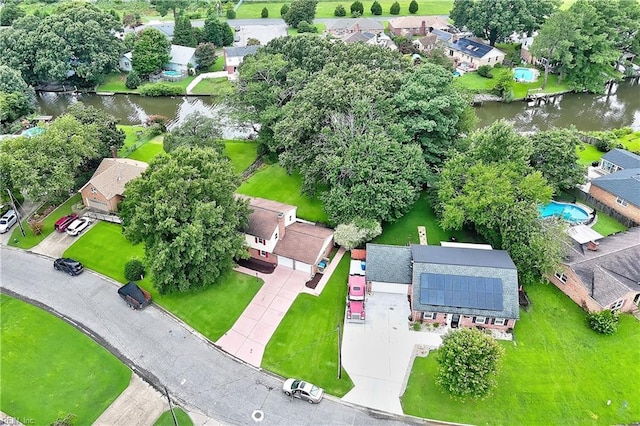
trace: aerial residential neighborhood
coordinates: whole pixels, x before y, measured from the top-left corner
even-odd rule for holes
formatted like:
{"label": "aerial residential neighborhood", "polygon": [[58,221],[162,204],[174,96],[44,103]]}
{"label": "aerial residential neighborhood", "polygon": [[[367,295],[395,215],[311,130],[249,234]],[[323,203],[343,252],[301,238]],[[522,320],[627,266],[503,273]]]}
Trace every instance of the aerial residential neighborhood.
{"label": "aerial residential neighborhood", "polygon": [[396,424],[483,424],[492,425],[637,424],[640,420],[640,393],[637,384],[640,349],[640,2],[621,0],[551,0],[520,2],[485,0],[381,0],[341,2],[324,0],[195,2],[180,0],[4,0],[0,10],[0,423],[25,425]]}

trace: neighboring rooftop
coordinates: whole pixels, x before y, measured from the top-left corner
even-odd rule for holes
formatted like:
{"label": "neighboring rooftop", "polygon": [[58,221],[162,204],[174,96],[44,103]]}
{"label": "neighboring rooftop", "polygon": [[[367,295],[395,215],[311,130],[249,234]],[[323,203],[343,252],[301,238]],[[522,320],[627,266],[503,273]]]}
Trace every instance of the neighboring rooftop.
{"label": "neighboring rooftop", "polygon": [[407,16],[403,17],[393,18],[388,21],[390,26],[397,29],[405,29],[420,28],[424,24],[427,31],[431,28],[438,29],[447,29],[449,26],[448,22],[443,18],[436,16]]}
{"label": "neighboring rooftop", "polygon": [[227,57],[243,57],[252,54],[256,53],[261,46],[255,46],[229,47],[224,48]]}
{"label": "neighboring rooftop", "polygon": [[494,49],[494,47],[485,44],[476,40],[468,38],[463,38],[453,43],[450,43],[450,46],[454,47],[459,51],[468,55],[478,58],[482,58]]}
{"label": "neighboring rooftop", "polygon": [[610,162],[624,169],[640,168],[640,156],[638,155],[623,149],[616,148],[611,150],[603,155],[602,159]]}
{"label": "neighboring rooftop", "polygon": [[602,176],[592,180],[590,184],[601,188],[614,195],[621,198],[630,203],[640,208],[640,167],[638,168],[625,168],[616,172]]}
{"label": "neighboring rooftop", "polygon": [[144,162],[122,158],[104,158],[91,178],[80,190],[84,189],[87,185],[91,185],[103,195],[106,199],[110,199],[117,195],[123,195],[125,184],[141,175],[149,165]]}
{"label": "neighboring rooftop", "polygon": [[357,30],[362,32],[371,31],[384,31],[384,27],[383,24],[376,20],[371,18],[362,18],[351,19],[337,19],[326,23],[326,31],[349,30],[355,30],[357,27]]}
{"label": "neighboring rooftop", "polygon": [[468,266],[509,269],[516,269],[515,265],[507,252],[503,250],[487,250],[480,246],[481,249],[470,248],[450,247],[419,245],[412,245],[411,248],[414,263],[448,264],[446,265]]}
{"label": "neighboring rooftop", "polygon": [[282,256],[313,265],[321,252],[326,240],[334,234],[331,229],[300,222],[296,222],[286,227],[286,232],[283,238],[279,239],[275,247],[274,252],[277,256]]}
{"label": "neighboring rooftop", "polygon": [[399,246],[372,244],[367,244],[366,249],[366,276],[368,281],[382,282],[404,284],[410,284],[412,275],[411,248],[407,246]]}
{"label": "neighboring rooftop", "polygon": [[195,48],[177,45],[172,44],[171,46],[169,62],[178,64],[186,66],[193,61],[193,57],[195,53]]}

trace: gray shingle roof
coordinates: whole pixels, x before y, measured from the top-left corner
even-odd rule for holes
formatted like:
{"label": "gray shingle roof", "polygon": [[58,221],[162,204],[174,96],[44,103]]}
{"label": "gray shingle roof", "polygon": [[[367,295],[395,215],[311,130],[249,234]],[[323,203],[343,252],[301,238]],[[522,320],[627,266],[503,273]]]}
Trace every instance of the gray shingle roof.
{"label": "gray shingle roof", "polygon": [[640,156],[631,152],[621,149],[616,148],[610,151],[603,155],[602,159],[609,161],[614,164],[620,167],[625,169],[636,168],[640,168]]}
{"label": "gray shingle roof", "polygon": [[299,222],[295,222],[287,227],[283,238],[279,239],[273,252],[277,255],[282,256],[313,265],[319,258],[322,253],[322,249],[326,241],[333,236],[333,231],[328,228]]}
{"label": "gray shingle roof", "polygon": [[606,175],[597,178],[592,180],[591,184],[599,187],[614,195],[624,199],[628,202],[640,207],[640,167],[638,168],[628,168]]}
{"label": "gray shingle roof", "polygon": [[602,307],[607,307],[630,291],[640,291],[640,227],[634,227],[623,233],[614,235],[601,239],[597,251],[583,250],[580,245],[573,245],[568,253],[565,264],[570,267],[578,276],[590,295],[593,289],[593,297]]}
{"label": "gray shingle roof", "polygon": [[256,53],[261,46],[255,46],[231,47],[226,47],[224,48],[227,57],[240,57],[242,58],[248,55]]}
{"label": "gray shingle roof", "polygon": [[512,269],[516,271],[516,266],[506,251],[500,250],[486,250],[463,248],[421,245],[412,245],[411,248],[414,262],[419,263],[444,264],[448,265],[469,266]]}
{"label": "gray shingle roof", "polygon": [[474,57],[478,58],[482,58],[495,48],[480,42],[467,38],[463,38],[449,45],[461,52]]}
{"label": "gray shingle roof", "polygon": [[368,281],[403,284],[410,284],[412,277],[411,267],[412,269],[411,249],[407,246],[397,246],[373,244],[366,244],[366,276]]}
{"label": "gray shingle roof", "polygon": [[144,162],[130,159],[120,158],[104,158],[96,170],[91,178],[80,190],[81,192],[86,186],[91,185],[102,194],[108,201],[117,195],[123,195],[126,183],[140,176],[147,168],[148,164]]}
{"label": "gray shingle roof", "polygon": [[384,26],[378,21],[374,19],[370,18],[358,18],[356,19],[337,19],[326,23],[326,29],[329,31],[334,30],[347,29],[352,30],[357,24],[360,31],[384,31]]}
{"label": "gray shingle roof", "polygon": [[186,66],[187,64],[196,62],[195,61],[194,57],[195,53],[195,48],[185,46],[177,45],[172,44],[171,46],[169,63],[173,63]]}

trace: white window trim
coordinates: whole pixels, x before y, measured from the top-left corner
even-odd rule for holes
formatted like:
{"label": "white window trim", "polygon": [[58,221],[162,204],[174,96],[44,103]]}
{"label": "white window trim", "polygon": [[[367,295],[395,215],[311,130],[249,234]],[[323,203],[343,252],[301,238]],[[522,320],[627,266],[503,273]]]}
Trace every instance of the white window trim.
{"label": "white window trim", "polygon": [[435,320],[437,316],[437,313],[435,312],[422,312],[422,319],[425,320]]}
{"label": "white window trim", "polygon": [[508,319],[502,318],[495,318],[494,321],[494,325],[498,325],[503,326],[507,325],[508,321]]}
{"label": "white window trim", "polygon": [[262,257],[267,257],[267,252],[263,250],[259,250],[259,255]]}
{"label": "white window trim", "polygon": [[489,318],[482,316],[476,316],[474,320],[474,324],[487,324],[487,319]]}
{"label": "white window trim", "polygon": [[619,310],[624,304],[624,299],[622,299],[617,301],[612,304],[610,309],[612,312],[615,311]]}
{"label": "white window trim", "polygon": [[627,201],[620,197],[617,197],[615,202],[623,207],[627,207],[628,205]]}
{"label": "white window trim", "polygon": [[558,272],[554,272],[554,276],[559,280],[564,283],[566,283],[568,279],[568,277],[563,273]]}

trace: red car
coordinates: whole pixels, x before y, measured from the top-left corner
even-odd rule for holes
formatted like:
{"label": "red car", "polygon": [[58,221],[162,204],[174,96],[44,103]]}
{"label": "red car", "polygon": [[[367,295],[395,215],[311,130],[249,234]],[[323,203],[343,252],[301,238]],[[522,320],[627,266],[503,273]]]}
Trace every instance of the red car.
{"label": "red car", "polygon": [[366,280],[364,276],[350,275],[348,281],[347,310],[347,319],[354,319],[365,320],[365,290]]}
{"label": "red car", "polygon": [[57,232],[64,232],[69,225],[76,219],[79,218],[77,214],[73,213],[73,214],[68,215],[61,218],[55,223],[54,228]]}

